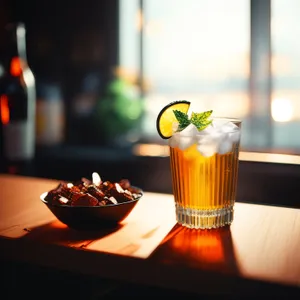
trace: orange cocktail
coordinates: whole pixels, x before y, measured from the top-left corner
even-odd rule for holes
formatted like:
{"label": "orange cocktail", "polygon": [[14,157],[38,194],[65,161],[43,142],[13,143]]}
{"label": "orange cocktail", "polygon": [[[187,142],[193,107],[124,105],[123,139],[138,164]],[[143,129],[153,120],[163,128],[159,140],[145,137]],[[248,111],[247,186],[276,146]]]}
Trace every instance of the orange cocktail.
{"label": "orange cocktail", "polygon": [[156,124],[159,135],[164,139],[168,139],[170,150],[170,163],[177,222],[182,225],[190,228],[205,229],[218,228],[229,224],[233,221],[234,209],[237,188],[239,148],[241,133],[241,121],[236,119],[212,117],[212,110],[197,113],[193,112],[189,115],[190,102],[186,100],[178,100],[170,103],[162,109],[158,115]]}
{"label": "orange cocktail", "polygon": [[191,228],[214,228],[223,226],[231,223],[233,219],[233,208],[236,197],[238,170],[239,140],[239,135],[234,142],[229,145],[227,151],[219,153],[217,152],[205,153],[199,152],[200,145],[196,142],[182,151],[180,148],[170,146],[170,158],[173,190],[175,201],[177,222]]}

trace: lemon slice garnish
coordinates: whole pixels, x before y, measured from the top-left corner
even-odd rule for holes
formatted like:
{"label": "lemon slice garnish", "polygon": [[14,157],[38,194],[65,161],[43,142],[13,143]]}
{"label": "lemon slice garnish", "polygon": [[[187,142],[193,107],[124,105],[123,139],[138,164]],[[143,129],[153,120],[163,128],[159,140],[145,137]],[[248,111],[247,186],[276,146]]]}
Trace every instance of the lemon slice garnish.
{"label": "lemon slice garnish", "polygon": [[188,111],[190,106],[190,102],[186,100],[178,100],[170,103],[164,107],[162,109],[159,113],[157,118],[156,125],[159,136],[164,139],[168,139],[173,135],[174,129],[174,124],[178,123],[173,111],[178,110],[186,114]]}

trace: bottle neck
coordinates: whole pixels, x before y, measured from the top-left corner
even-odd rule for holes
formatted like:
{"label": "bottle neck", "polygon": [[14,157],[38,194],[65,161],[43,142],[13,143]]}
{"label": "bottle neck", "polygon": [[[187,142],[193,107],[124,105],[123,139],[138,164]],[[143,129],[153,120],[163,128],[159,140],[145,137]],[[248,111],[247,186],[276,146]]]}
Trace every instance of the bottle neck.
{"label": "bottle neck", "polygon": [[7,37],[7,42],[4,55],[5,60],[4,62],[6,71],[10,73],[10,75],[15,76],[19,76],[23,69],[27,68],[26,42],[25,34],[26,35],[25,25],[17,23],[19,24],[11,24],[7,25],[6,31]]}

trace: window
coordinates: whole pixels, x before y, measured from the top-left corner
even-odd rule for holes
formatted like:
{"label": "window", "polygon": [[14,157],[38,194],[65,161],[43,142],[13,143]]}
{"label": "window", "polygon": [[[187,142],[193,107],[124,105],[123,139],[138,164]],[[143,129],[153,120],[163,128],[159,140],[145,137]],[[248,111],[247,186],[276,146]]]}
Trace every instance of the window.
{"label": "window", "polygon": [[249,0],[188,0],[184,1],[178,0],[120,0],[120,44],[119,63],[121,68],[135,77],[141,88],[145,104],[145,116],[143,120],[143,135],[150,141],[162,143],[156,132],[155,119],[162,106],[173,100],[182,99],[190,99],[194,105],[193,110],[213,109],[215,115],[227,116],[241,118],[243,122],[242,149],[248,151],[273,152],[300,152],[300,139],[295,137],[300,127],[299,121],[300,91],[297,85],[300,74],[300,51],[296,37],[300,22],[297,16],[300,6],[297,0],[275,0],[271,1]]}
{"label": "window", "polygon": [[271,25],[272,49],[272,83],[273,87],[272,94],[272,114],[274,121],[274,145],[279,148],[299,148],[300,144],[300,138],[299,136],[300,126],[300,46],[296,37],[300,35],[300,22],[299,18],[300,8],[300,2],[296,0],[272,0],[272,21]]}

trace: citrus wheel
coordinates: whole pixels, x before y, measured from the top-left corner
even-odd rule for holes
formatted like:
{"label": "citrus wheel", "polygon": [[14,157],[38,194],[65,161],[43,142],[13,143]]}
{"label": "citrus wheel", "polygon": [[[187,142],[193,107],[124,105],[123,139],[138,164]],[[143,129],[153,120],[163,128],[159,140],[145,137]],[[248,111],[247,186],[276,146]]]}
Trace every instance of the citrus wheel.
{"label": "citrus wheel", "polygon": [[178,100],[170,103],[164,107],[162,109],[159,113],[157,118],[156,125],[159,136],[164,139],[168,139],[172,136],[173,132],[173,124],[177,122],[176,118],[173,111],[177,110],[186,114],[188,111],[190,106],[190,102],[186,100]]}

